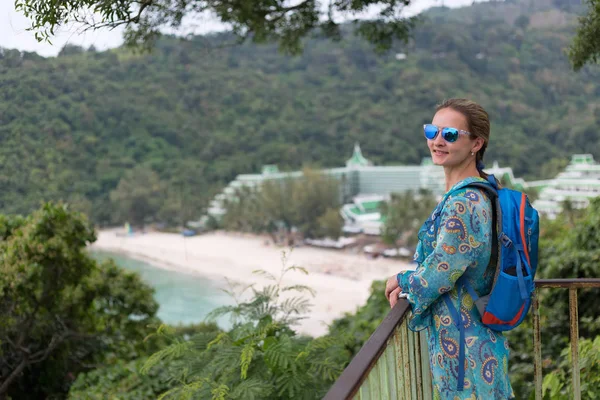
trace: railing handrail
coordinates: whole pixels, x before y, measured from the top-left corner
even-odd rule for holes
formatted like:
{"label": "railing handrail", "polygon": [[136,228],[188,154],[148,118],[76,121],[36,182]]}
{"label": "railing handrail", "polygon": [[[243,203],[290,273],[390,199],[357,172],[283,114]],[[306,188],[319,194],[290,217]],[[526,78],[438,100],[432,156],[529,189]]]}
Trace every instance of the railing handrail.
{"label": "railing handrail", "polygon": [[388,341],[394,332],[395,328],[402,323],[410,310],[410,305],[408,301],[404,299],[399,299],[398,303],[394,306],[374,332],[365,343],[322,400],[336,400],[352,398],[358,390],[374,364],[385,349]]}
{"label": "railing handrail", "polygon": [[600,287],[600,278],[577,278],[575,279],[540,279],[535,281],[536,288],[583,288]]}
{"label": "railing handrail", "polygon": [[[400,299],[393,309],[389,312],[382,322],[359,351],[330,389],[323,400],[329,400],[350,399],[356,394],[360,387],[367,377],[371,369],[385,349],[389,339],[393,334],[396,327],[402,323],[410,310],[410,305],[408,301],[404,299]],[[535,281],[536,288],[566,288],[573,289],[597,287],[600,288],[600,279],[596,278],[580,278],[576,279],[540,279]],[[537,302],[537,297],[533,300]]]}

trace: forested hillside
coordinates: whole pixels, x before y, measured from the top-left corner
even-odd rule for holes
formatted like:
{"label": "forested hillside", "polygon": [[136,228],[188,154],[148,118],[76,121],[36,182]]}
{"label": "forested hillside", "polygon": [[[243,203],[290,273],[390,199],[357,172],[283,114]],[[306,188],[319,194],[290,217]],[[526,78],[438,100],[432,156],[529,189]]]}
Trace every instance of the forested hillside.
{"label": "forested hillside", "polygon": [[492,143],[485,160],[512,166],[519,177],[538,178],[553,176],[575,151],[600,155],[600,67],[587,67],[577,73],[571,71],[564,51],[574,35],[578,5],[540,0],[484,3],[456,10],[437,8],[425,13],[410,42],[382,55],[374,52],[371,45],[350,37],[339,44],[317,38],[309,39],[302,56],[290,57],[279,54],[275,45],[218,46],[229,42],[227,36],[199,37],[187,42],[171,39],[162,40],[152,54],[134,54],[125,49],[103,52],[66,47],[57,58],[45,59],[34,54],[2,49],[0,57],[0,211],[4,213],[27,213],[44,200],[64,199],[75,203],[101,224],[120,222],[112,210],[110,195],[124,175],[136,165],[156,172],[161,181],[164,204],[184,204],[189,217],[196,216],[220,187],[239,173],[258,172],[262,164],[275,163],[284,168],[342,165],[357,140],[366,156],[378,164],[418,163],[427,152],[419,125],[431,118],[434,106],[446,97],[465,96],[480,102],[492,115]]}

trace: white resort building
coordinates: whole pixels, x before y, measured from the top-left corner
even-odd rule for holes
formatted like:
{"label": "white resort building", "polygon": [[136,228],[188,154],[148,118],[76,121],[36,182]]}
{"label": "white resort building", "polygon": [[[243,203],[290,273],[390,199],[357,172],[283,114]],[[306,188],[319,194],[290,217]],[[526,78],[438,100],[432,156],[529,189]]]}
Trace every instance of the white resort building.
{"label": "white resort building", "polygon": [[542,214],[547,217],[553,219],[562,211],[562,204],[565,200],[569,200],[572,204],[574,208],[584,208],[588,206],[590,199],[594,198],[600,195],[600,165],[596,162],[591,154],[578,154],[572,156],[571,161],[563,172],[559,173],[555,179],[544,181],[530,182],[528,186],[540,188],[538,199],[534,201],[532,205]]}
{"label": "white resort building", "polygon": [[[340,184],[340,198],[343,204],[340,213],[345,221],[344,232],[349,233],[362,233],[378,235],[385,219],[380,214],[380,203],[387,200],[391,193],[400,193],[410,190],[429,189],[436,197],[441,197],[445,191],[443,169],[433,164],[431,158],[423,158],[421,165],[397,166],[375,166],[363,156],[359,145],[356,143],[352,156],[347,161],[345,167],[325,169],[321,172],[336,179]],[[515,177],[511,167],[500,167],[496,161],[492,167],[484,170],[487,174],[494,174],[503,184],[519,190],[536,189],[540,195],[532,204],[544,217],[555,218],[561,211],[561,203],[568,198],[575,208],[583,208],[589,205],[589,199],[600,195],[600,164],[596,163],[591,153],[573,155],[570,164],[555,179],[529,182]],[[260,174],[240,174],[211,201],[207,214],[218,219],[225,213],[224,200],[235,196],[237,189],[245,186],[255,187],[266,181],[302,177],[302,171],[280,172],[276,165],[265,165]]]}
{"label": "white resort building", "polygon": [[[424,188],[431,190],[435,195],[443,195],[444,187],[443,168],[433,165],[431,158],[424,158],[421,165],[403,166],[375,166],[363,156],[359,145],[356,144],[351,158],[347,160],[345,167],[325,169],[321,172],[336,179],[340,184],[340,198],[343,203],[353,203],[341,210],[342,215],[347,223],[374,221],[380,219],[373,214],[378,207],[378,203],[386,198],[392,193],[397,193]],[[258,174],[242,174],[237,176],[235,180],[229,183],[225,189],[212,200],[207,213],[217,219],[227,211],[223,208],[224,200],[235,195],[237,189],[244,186],[254,187],[260,185],[263,181],[302,177],[302,171],[280,172],[276,166],[272,165],[263,166],[262,173]]]}
{"label": "white resort building", "polygon": [[[333,177],[340,182],[340,198],[344,206],[339,210],[345,222],[344,231],[348,233],[356,233],[379,234],[383,221],[379,208],[380,203],[388,199],[391,193],[400,193],[410,190],[428,189],[436,196],[441,197],[445,191],[443,168],[433,164],[431,158],[424,158],[420,165],[398,166],[375,166],[363,156],[360,146],[356,144],[352,155],[347,161],[345,167],[326,169],[322,170],[323,173]],[[226,212],[224,208],[224,200],[235,196],[237,190],[243,186],[256,187],[265,181],[301,177],[303,171],[280,172],[276,165],[268,165],[263,167],[261,174],[240,174],[221,191],[209,204],[208,214],[218,219]],[[485,170],[488,173],[492,173],[505,183],[520,190],[525,189],[528,185],[523,179],[515,178],[511,168],[501,168],[495,162],[493,167]]]}

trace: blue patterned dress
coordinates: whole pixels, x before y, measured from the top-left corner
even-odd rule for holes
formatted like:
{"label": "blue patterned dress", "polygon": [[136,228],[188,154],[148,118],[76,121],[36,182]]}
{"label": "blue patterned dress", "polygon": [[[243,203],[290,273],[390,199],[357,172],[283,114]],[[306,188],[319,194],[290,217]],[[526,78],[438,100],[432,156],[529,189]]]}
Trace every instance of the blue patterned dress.
{"label": "blue patterned dress", "polygon": [[434,398],[455,400],[466,399],[476,399],[485,400],[514,398],[508,376],[509,345],[503,334],[492,330],[482,325],[479,313],[468,293],[463,289],[460,311],[465,327],[465,368],[464,391],[457,391],[459,343],[459,331],[441,295],[449,291],[453,306],[458,310],[458,295],[455,283],[463,274],[480,296],[490,292],[494,275],[494,268],[488,268],[491,254],[492,234],[492,206],[490,200],[480,189],[463,187],[474,181],[485,181],[481,178],[471,177],[456,184],[451,190],[440,214],[437,233],[431,217],[419,231],[419,241],[414,258],[419,265],[415,271],[409,271],[398,274],[399,284],[412,306],[413,316],[409,323],[410,329],[416,331],[427,329],[428,336],[430,360],[434,389]]}

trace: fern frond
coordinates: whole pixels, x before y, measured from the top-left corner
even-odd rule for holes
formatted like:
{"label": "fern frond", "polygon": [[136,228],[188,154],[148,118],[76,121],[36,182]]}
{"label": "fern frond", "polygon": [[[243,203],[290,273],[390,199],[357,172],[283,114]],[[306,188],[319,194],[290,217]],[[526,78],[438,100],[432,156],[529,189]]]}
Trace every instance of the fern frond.
{"label": "fern frond", "polygon": [[342,365],[338,362],[336,362],[330,358],[326,358],[325,360],[313,362],[311,364],[311,372],[317,373],[321,378],[326,380],[330,382],[334,382],[341,374],[343,370]]}
{"label": "fern frond", "polygon": [[295,355],[291,345],[291,342],[287,336],[281,336],[278,342],[268,347],[268,348],[265,352],[264,360],[271,369],[276,370],[285,370],[293,364],[295,360]]}
{"label": "fern frond", "polygon": [[274,389],[272,385],[268,383],[263,380],[255,378],[251,378],[241,382],[241,383],[234,388],[230,394],[230,398],[233,400],[262,400],[270,397]]}
{"label": "fern frond", "polygon": [[300,362],[305,360],[308,358],[309,354],[309,352],[307,351],[301,351],[296,357],[296,362]]}
{"label": "fern frond", "polygon": [[239,303],[239,299],[248,289],[253,288],[254,284],[249,284],[245,286],[240,290],[238,288],[243,285],[239,282],[233,281],[226,277],[225,279],[229,288],[230,289],[220,289],[226,293],[233,298],[237,305]]}
{"label": "fern frond", "polygon": [[246,380],[247,376],[248,369],[251,363],[256,349],[255,344],[251,342],[245,345],[243,349],[241,355],[241,378]]}
{"label": "fern frond", "polygon": [[292,266],[286,268],[285,272],[292,271],[299,271],[305,274],[305,275],[309,275],[309,271],[306,268],[299,266],[292,265]]}
{"label": "fern frond", "polygon": [[272,322],[262,326],[260,326],[257,335],[259,338],[263,339],[270,335],[273,332],[275,332],[281,328],[281,324],[277,322]]}
{"label": "fern frond", "polygon": [[207,379],[200,379],[189,384],[185,384],[179,387],[174,388],[160,395],[157,400],[175,399],[180,400],[184,400],[191,399],[194,394],[199,390],[206,386],[210,381]]}
{"label": "fern frond", "polygon": [[230,390],[228,386],[223,384],[220,384],[212,389],[211,393],[212,395],[212,400],[226,400],[226,396],[227,396]]}
{"label": "fern frond", "polygon": [[292,399],[296,397],[296,395],[303,392],[304,384],[304,380],[300,378],[297,374],[292,373],[280,374],[276,380],[276,384],[279,390],[278,391],[279,396],[283,396],[287,392],[287,397]]}
{"label": "fern frond", "polygon": [[291,291],[306,292],[310,293],[314,298],[316,294],[316,291],[310,287],[305,285],[293,285],[291,286],[287,286],[282,289],[282,291]]}
{"label": "fern frond", "polygon": [[212,332],[208,333],[200,333],[196,334],[189,339],[189,341],[191,344],[191,349],[195,352],[206,350],[209,344],[218,336],[218,332]]}
{"label": "fern frond", "polygon": [[278,297],[280,289],[278,285],[268,285],[261,288],[263,289],[257,290],[255,292],[255,299],[259,298],[263,301],[270,301],[274,300]]}
{"label": "fern frond", "polygon": [[267,271],[265,270],[260,269],[252,271],[253,274],[263,276],[271,280],[276,282],[277,280],[277,279],[274,275]]}
{"label": "fern frond", "polygon": [[307,313],[310,309],[311,305],[308,299],[300,297],[294,297],[286,299],[281,305],[281,309],[286,315],[297,314],[302,314]]}
{"label": "fern frond", "polygon": [[213,346],[222,342],[223,342],[230,337],[229,336],[228,333],[224,332],[222,332],[218,334],[216,338],[211,341],[207,344],[207,350],[210,350],[212,346]]}
{"label": "fern frond", "polygon": [[223,346],[218,349],[216,356],[211,359],[208,365],[206,365],[206,371],[210,371],[211,376],[215,377],[215,379],[220,376],[227,376],[233,374],[239,376],[237,369],[239,368],[242,349],[240,346]]}
{"label": "fern frond", "polygon": [[150,369],[157,365],[160,361],[167,361],[175,359],[181,357],[181,355],[187,352],[190,347],[190,342],[185,342],[179,341],[151,355],[146,361],[140,370],[140,372],[144,375],[148,373]]}
{"label": "fern frond", "polygon": [[249,322],[241,325],[238,325],[235,329],[230,332],[233,344],[237,346],[242,345],[246,341],[251,338],[257,336],[255,327],[253,323]]}
{"label": "fern frond", "polygon": [[238,310],[239,306],[221,306],[216,308],[206,315],[205,319],[206,321],[213,322],[219,317],[232,313],[234,313]]}
{"label": "fern frond", "polygon": [[146,336],[143,340],[145,342],[149,340],[151,338],[155,336],[163,336],[167,337],[168,336],[172,336],[174,333],[174,329],[168,325],[163,323],[164,324],[160,324],[156,331]]}
{"label": "fern frond", "polygon": [[306,350],[311,353],[316,352],[321,353],[321,352],[337,345],[344,344],[340,342],[340,337],[336,336],[322,336],[324,337],[319,337],[311,341],[307,346]]}

